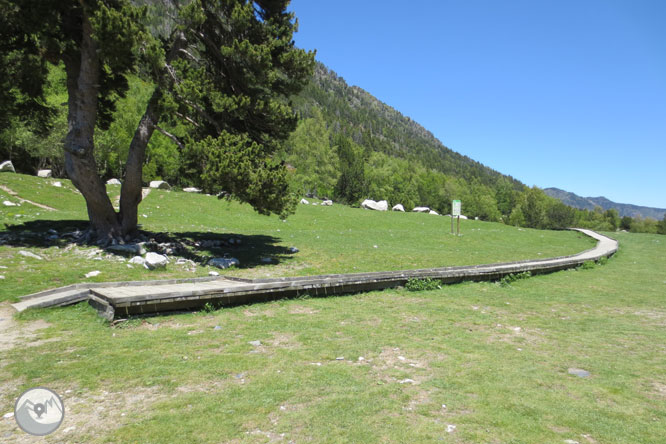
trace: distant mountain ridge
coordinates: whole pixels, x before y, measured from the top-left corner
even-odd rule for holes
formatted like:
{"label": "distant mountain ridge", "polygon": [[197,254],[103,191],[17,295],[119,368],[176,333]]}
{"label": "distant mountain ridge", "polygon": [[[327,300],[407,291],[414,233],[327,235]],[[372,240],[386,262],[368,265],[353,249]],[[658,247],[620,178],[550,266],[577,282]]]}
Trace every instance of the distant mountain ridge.
{"label": "distant mountain ridge", "polygon": [[642,218],[651,218],[659,221],[663,219],[666,213],[666,209],[641,206],[630,204],[616,203],[604,197],[582,197],[570,192],[553,187],[544,189],[545,194],[558,199],[567,205],[581,209],[593,210],[597,206],[601,207],[604,211],[612,208],[616,209],[621,217],[628,216],[634,218],[639,216]]}

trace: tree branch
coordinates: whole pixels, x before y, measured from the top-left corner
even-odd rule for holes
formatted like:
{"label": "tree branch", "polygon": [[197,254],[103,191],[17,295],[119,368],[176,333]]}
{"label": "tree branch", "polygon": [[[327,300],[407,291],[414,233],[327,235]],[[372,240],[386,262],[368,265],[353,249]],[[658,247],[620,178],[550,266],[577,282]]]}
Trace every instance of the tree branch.
{"label": "tree branch", "polygon": [[180,149],[183,150],[184,146],[180,140],[174,135],[168,132],[162,128],[158,125],[155,125],[155,129],[159,132],[167,137],[177,144]]}

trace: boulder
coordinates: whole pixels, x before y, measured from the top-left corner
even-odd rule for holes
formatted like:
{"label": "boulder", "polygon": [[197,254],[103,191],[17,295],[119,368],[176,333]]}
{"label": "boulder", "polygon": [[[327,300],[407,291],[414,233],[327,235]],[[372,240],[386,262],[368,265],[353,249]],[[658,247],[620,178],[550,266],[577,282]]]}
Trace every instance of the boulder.
{"label": "boulder", "polygon": [[412,212],[424,213],[428,213],[430,210],[430,208],[428,207],[417,207],[413,208]]}
{"label": "boulder", "polygon": [[52,177],[52,170],[48,169],[43,169],[45,170],[39,170],[37,174],[38,177],[44,178],[48,178]]}
{"label": "boulder", "polygon": [[165,256],[152,252],[146,254],[144,266],[149,269],[165,268],[169,260]]}
{"label": "boulder", "polygon": [[234,266],[238,266],[240,263],[238,259],[234,258],[214,258],[208,261],[208,265],[216,267],[221,269],[225,269]]}
{"label": "boulder", "polygon": [[166,182],[161,180],[157,180],[155,181],[151,181],[149,185],[150,188],[156,189],[160,189],[169,190],[171,189],[170,185]]}
{"label": "boulder", "polygon": [[131,264],[143,265],[145,264],[145,260],[143,257],[139,256],[136,256],[129,260],[130,265]]}
{"label": "boulder", "polygon": [[388,202],[384,200],[377,202],[374,201],[369,199],[365,199],[361,204],[361,208],[379,211],[387,211],[388,209]]}
{"label": "boulder", "polygon": [[121,185],[121,183],[118,179],[114,178],[110,179],[105,183],[108,185]]}
{"label": "boulder", "polygon": [[309,201],[304,198],[302,198],[300,202],[301,204],[308,205],[309,203]]}
{"label": "boulder", "polygon": [[460,219],[464,219],[467,220],[468,218],[468,217],[464,215],[460,215],[460,217],[459,215]]}
{"label": "boulder", "polygon": [[56,187],[60,188],[62,187],[62,183],[59,181],[55,181],[50,184]]}
{"label": "boulder", "polygon": [[121,244],[111,245],[106,248],[106,250],[115,253],[127,256],[143,256],[146,252],[143,246],[139,244],[129,243],[131,244]]}
{"label": "boulder", "polygon": [[8,160],[1,163],[0,164],[0,172],[10,172],[14,173],[16,172],[14,167],[11,161]]}
{"label": "boulder", "polygon": [[435,215],[439,215],[436,211],[432,210],[430,210],[428,214]]}
{"label": "boulder", "polygon": [[405,212],[404,206],[402,204],[398,204],[392,207],[392,211],[396,211]]}
{"label": "boulder", "polygon": [[321,205],[324,206],[332,206],[333,204],[334,203],[330,200],[325,200],[321,202]]}
{"label": "boulder", "polygon": [[189,193],[201,193],[202,190],[195,187],[187,187],[189,188],[184,188],[183,191]]}

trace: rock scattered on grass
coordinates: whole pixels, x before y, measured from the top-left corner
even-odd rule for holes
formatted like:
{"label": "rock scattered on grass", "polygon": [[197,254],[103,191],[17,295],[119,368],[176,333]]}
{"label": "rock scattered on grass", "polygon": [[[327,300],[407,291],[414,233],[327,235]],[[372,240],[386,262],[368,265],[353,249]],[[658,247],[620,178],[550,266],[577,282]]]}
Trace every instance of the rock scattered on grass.
{"label": "rock scattered on grass", "polygon": [[52,182],[51,185],[55,187],[61,188],[62,187],[62,183],[59,181],[54,181],[56,182]]}
{"label": "rock scattered on grass", "polygon": [[586,378],[590,376],[590,372],[587,371],[583,369],[573,368],[569,368],[568,371],[569,374],[583,378]]}
{"label": "rock scattered on grass", "polygon": [[14,167],[11,161],[8,160],[1,163],[0,164],[0,172],[10,172],[14,173],[16,172]]}
{"label": "rock scattered on grass", "polygon": [[86,277],[84,278],[89,278],[98,276],[101,272],[99,270],[95,270],[90,272],[89,272],[84,275]]}
{"label": "rock scattered on grass", "polygon": [[256,347],[257,346],[262,346],[261,341],[257,340],[253,340],[255,341],[250,341],[249,344]]}
{"label": "rock scattered on grass", "polygon": [[219,273],[215,271],[209,271],[208,275],[211,276],[219,276]]}
{"label": "rock scattered on grass", "polygon": [[304,199],[301,199],[300,203],[306,205],[310,204],[309,203],[309,201],[303,198]]}
{"label": "rock scattered on grass", "polygon": [[114,253],[121,254],[127,256],[141,256],[147,253],[145,249],[141,244],[130,243],[126,244],[121,244],[111,245],[106,248],[106,250]]}
{"label": "rock scattered on grass", "polygon": [[378,211],[387,211],[388,209],[388,202],[384,200],[376,202],[376,201],[370,199],[366,199],[361,203],[361,207],[365,209],[368,209]]}
{"label": "rock scattered on grass", "polygon": [[25,257],[28,257],[33,258],[38,260],[42,260],[44,259],[40,256],[28,251],[22,250],[21,251],[20,249],[19,254]]}
{"label": "rock scattered on grass", "polygon": [[456,425],[448,424],[446,430],[449,433],[453,433],[456,429]]}
{"label": "rock scattered on grass", "polygon": [[298,253],[299,251],[300,250],[296,247],[292,247],[294,246],[290,247],[289,247],[288,251],[291,253]]}
{"label": "rock scattered on grass", "polygon": [[145,264],[145,260],[143,257],[139,256],[135,256],[129,260],[129,263],[132,264],[144,265]]}
{"label": "rock scattered on grass", "polygon": [[19,206],[19,205],[13,202],[6,200],[4,202],[3,200],[3,205],[8,206]]}
{"label": "rock scattered on grass", "polygon": [[404,206],[401,204],[396,204],[396,205],[392,207],[392,211],[406,212],[405,211]]}
{"label": "rock scattered on grass", "polygon": [[144,266],[145,267],[152,270],[159,268],[165,268],[169,260],[165,256],[152,252],[146,254]]}
{"label": "rock scattered on grass", "polygon": [[45,170],[39,170],[37,174],[38,176],[39,177],[44,178],[48,178],[52,177],[52,170],[48,169],[43,169]]}
{"label": "rock scattered on grass", "polygon": [[149,185],[149,188],[155,189],[159,189],[170,190],[171,186],[166,182],[164,181],[159,180],[155,181],[151,181]]}
{"label": "rock scattered on grass", "polygon": [[114,178],[110,179],[105,183],[108,185],[121,185],[121,183],[118,179]]}
{"label": "rock scattered on grass", "polygon": [[423,213],[427,213],[431,210],[430,209],[429,207],[417,207],[413,208],[412,212]]}
{"label": "rock scattered on grass", "polygon": [[330,200],[325,200],[321,202],[321,205],[324,206],[332,206],[333,204],[334,203]]}
{"label": "rock scattered on grass", "polygon": [[240,264],[239,260],[235,258],[212,258],[208,263],[208,265],[223,269],[229,268],[235,266],[239,266]]}

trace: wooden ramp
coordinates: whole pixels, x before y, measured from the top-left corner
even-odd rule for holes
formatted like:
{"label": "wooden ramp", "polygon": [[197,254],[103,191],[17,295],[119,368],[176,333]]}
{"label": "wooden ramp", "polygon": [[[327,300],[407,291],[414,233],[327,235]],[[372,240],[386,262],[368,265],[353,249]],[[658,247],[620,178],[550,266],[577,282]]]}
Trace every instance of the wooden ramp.
{"label": "wooden ramp", "polygon": [[414,278],[431,278],[447,283],[466,281],[497,280],[509,274],[529,271],[533,273],[546,273],[578,266],[585,262],[611,256],[617,251],[618,245],[617,241],[589,230],[578,229],[583,233],[598,240],[596,247],[575,255],[553,258],[505,263],[384,272],[345,274],[250,280],[223,277],[158,281],[89,284],[85,286],[80,284],[27,296],[20,302],[13,305],[19,312],[30,307],[41,307],[73,303],[88,299],[102,316],[110,320],[114,317],[166,311],[199,308],[208,303],[218,306],[241,304],[306,294],[316,296],[384,289],[405,285],[408,280]]}

